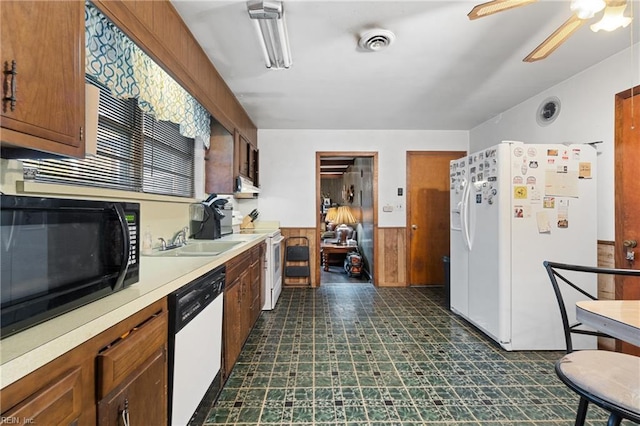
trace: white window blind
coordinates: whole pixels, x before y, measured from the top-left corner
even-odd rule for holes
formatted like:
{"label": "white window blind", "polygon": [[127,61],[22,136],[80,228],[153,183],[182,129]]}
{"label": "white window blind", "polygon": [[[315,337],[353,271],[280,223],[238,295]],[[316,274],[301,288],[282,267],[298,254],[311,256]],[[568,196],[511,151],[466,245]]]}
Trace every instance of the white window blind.
{"label": "white window blind", "polygon": [[112,96],[109,89],[88,77],[87,81],[100,88],[99,112],[97,144],[97,156],[81,159],[69,159],[23,160],[26,179],[35,175],[35,181],[70,184],[188,197],[193,197],[194,179],[194,139],[181,136],[178,124],[164,121],[157,121],[151,116],[139,110],[136,99],[118,99]]}

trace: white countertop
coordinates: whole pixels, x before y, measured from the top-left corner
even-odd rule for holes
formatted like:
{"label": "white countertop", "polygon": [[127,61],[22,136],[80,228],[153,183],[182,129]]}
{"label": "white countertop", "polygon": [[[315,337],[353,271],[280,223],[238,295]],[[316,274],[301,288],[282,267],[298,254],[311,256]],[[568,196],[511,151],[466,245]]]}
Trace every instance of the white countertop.
{"label": "white countertop", "polygon": [[234,234],[223,237],[218,241],[242,241],[242,243],[218,256],[212,257],[153,257],[141,256],[139,282],[118,292],[37,325],[0,341],[0,390],[77,346],[164,297],[207,272],[265,240],[268,234],[266,230],[265,233],[241,234]]}

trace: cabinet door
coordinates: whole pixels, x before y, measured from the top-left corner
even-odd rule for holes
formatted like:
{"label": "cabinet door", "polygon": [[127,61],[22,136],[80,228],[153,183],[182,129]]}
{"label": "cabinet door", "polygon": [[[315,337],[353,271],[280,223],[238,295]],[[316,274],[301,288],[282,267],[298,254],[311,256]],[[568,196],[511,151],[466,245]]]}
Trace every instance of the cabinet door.
{"label": "cabinet door", "polygon": [[244,341],[242,337],[242,309],[241,305],[242,299],[241,295],[242,290],[239,276],[228,285],[224,295],[224,318],[223,322],[224,326],[224,365],[225,377],[228,377],[240,353]]}
{"label": "cabinet door", "polygon": [[[80,367],[67,372],[48,385],[44,387],[16,407],[2,414],[2,424],[33,424],[66,425],[79,424],[82,410],[82,396],[83,392]],[[84,392],[92,392],[85,388]]]}
{"label": "cabinet door", "polygon": [[250,178],[249,171],[250,158],[249,157],[249,149],[250,145],[247,139],[242,136],[237,130],[235,136],[235,141],[236,147],[235,151],[236,155],[236,159],[235,161],[237,174],[238,174],[247,178]]}
{"label": "cabinet door", "polygon": [[152,356],[115,389],[98,402],[98,426],[141,425],[167,425],[166,370],[167,364],[164,347],[157,349]]}
{"label": "cabinet door", "polygon": [[210,146],[205,155],[205,192],[209,194],[216,193],[231,194],[235,189],[235,178],[238,173],[234,173],[234,135],[230,132],[219,123],[212,120],[210,142]]}
{"label": "cabinet door", "polygon": [[246,269],[240,276],[242,293],[241,296],[242,322],[241,328],[242,341],[241,346],[243,345],[250,332],[253,325],[252,314],[252,290],[250,269]]}
{"label": "cabinet door", "polygon": [[[3,98],[14,96],[15,102],[4,100],[2,111],[2,142],[6,144],[65,155],[80,157],[84,155],[84,143],[82,135],[84,120],[84,4],[80,1],[0,1],[1,59],[3,69]],[[15,74],[10,74],[15,63]]]}

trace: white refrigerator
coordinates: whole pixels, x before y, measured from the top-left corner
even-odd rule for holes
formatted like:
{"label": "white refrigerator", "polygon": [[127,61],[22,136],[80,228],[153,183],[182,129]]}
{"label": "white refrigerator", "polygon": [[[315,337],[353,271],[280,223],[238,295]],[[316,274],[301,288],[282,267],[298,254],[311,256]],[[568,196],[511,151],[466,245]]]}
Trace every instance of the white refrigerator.
{"label": "white refrigerator", "polygon": [[[597,265],[596,190],[596,148],[587,144],[529,144],[508,141],[451,162],[450,169],[451,250],[450,255],[450,306],[452,311],[466,319],[507,350],[557,350],[565,348],[563,329],[558,305],[549,279],[543,266],[543,260],[592,266]],[[571,322],[575,320],[575,302],[586,298],[578,293],[565,295]],[[588,291],[595,295],[597,287],[596,278],[585,275],[579,278]],[[596,347],[595,337],[580,336],[576,348]]]}

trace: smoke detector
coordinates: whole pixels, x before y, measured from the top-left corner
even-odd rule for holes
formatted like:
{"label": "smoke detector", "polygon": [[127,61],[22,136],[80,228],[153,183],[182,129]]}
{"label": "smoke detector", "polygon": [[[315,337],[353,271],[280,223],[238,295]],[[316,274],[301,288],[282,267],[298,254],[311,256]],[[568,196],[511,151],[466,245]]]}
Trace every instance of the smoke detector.
{"label": "smoke detector", "polygon": [[391,31],[380,29],[375,29],[364,32],[361,36],[358,43],[359,47],[366,50],[376,52],[384,49],[393,43],[395,39],[395,35]]}

